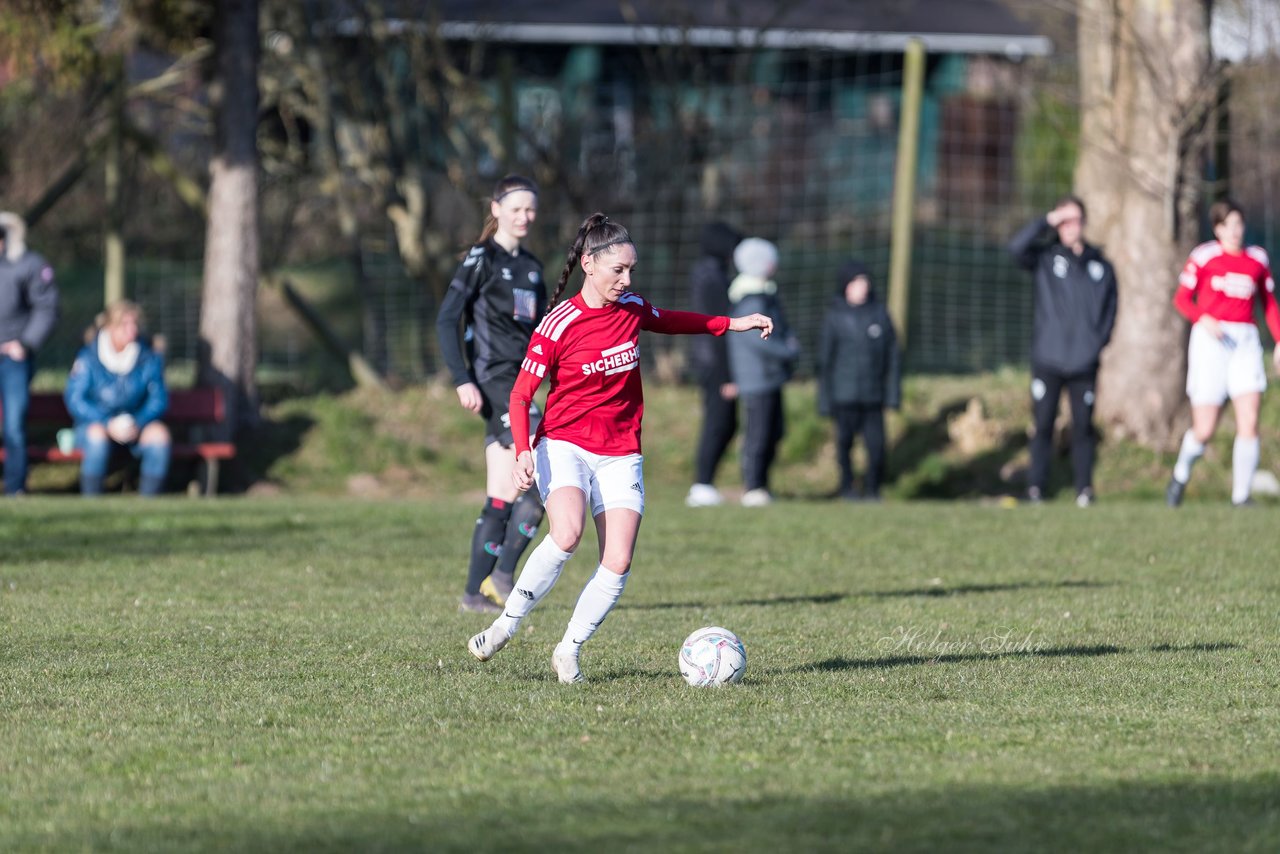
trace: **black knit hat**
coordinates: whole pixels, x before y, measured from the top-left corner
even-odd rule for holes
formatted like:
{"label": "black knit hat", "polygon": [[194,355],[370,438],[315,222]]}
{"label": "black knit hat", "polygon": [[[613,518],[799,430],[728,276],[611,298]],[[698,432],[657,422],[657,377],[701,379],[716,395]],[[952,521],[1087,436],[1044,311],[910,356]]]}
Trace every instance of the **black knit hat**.
{"label": "black knit hat", "polygon": [[700,248],[703,254],[713,256],[727,263],[731,262],[735,248],[743,239],[742,234],[726,223],[719,221],[708,224],[703,228],[700,239]]}
{"label": "black knit hat", "polygon": [[837,273],[837,291],[840,295],[844,294],[848,283],[859,276],[865,276],[868,281],[870,291],[874,284],[871,274],[870,268],[864,263],[856,259],[849,259],[840,266]]}

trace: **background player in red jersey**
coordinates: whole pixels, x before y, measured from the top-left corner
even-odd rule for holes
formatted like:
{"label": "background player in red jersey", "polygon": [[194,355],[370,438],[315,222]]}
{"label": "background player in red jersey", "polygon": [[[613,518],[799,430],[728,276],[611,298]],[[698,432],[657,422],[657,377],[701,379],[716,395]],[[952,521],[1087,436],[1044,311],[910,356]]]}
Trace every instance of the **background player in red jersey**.
{"label": "background player in red jersey", "polygon": [[442,302],[437,321],[437,337],[444,360],[454,381],[461,406],[485,419],[486,501],[474,528],[468,574],[460,606],[463,611],[498,613],[512,589],[514,568],[541,521],[544,511],[535,494],[520,496],[511,483],[509,473],[516,457],[508,410],[509,397],[533,329],[543,316],[547,300],[541,262],[521,245],[537,213],[537,187],[530,179],[510,174],[497,183],[490,204],[489,216],[478,240],[459,267]]}
{"label": "background player in red jersey", "polygon": [[[1173,304],[1193,324],[1188,351],[1187,393],[1192,406],[1192,427],[1185,433],[1166,495],[1168,505],[1179,506],[1193,465],[1215,431],[1222,406],[1230,397],[1236,420],[1236,436],[1233,448],[1232,504],[1240,506],[1250,503],[1250,486],[1259,461],[1258,421],[1261,396],[1267,385],[1261,344],[1254,318],[1254,302],[1261,303],[1271,335],[1280,341],[1280,312],[1274,294],[1275,287],[1266,252],[1261,247],[1244,245],[1245,223],[1241,208],[1230,199],[1214,203],[1209,212],[1216,240],[1202,244],[1193,250],[1181,275]],[[1280,372],[1280,346],[1273,353],[1274,368]]]}
{"label": "background player in red jersey", "polygon": [[[600,547],[599,565],[581,593],[566,632],[552,655],[552,667],[562,683],[582,682],[578,661],[581,645],[596,632],[625,587],[644,507],[644,487],[640,438],[643,398],[639,368],[639,333],[642,329],[670,334],[711,334],[758,329],[765,338],[773,331],[771,318],[758,314],[734,318],[658,309],[630,290],[638,253],[626,229],[597,212],[584,221],[568,254],[546,317],[534,332],[509,403],[517,454],[511,478],[519,490],[536,485],[546,507],[551,532],[530,554],[503,611],[490,628],[472,637],[467,647],[476,658],[485,662],[508,643],[522,620],[551,589],[581,540],[588,506],[595,521]],[[532,449],[528,441],[529,409],[534,393],[544,377],[551,379],[546,409]],[[581,292],[565,302],[557,304],[575,267],[585,273]]]}

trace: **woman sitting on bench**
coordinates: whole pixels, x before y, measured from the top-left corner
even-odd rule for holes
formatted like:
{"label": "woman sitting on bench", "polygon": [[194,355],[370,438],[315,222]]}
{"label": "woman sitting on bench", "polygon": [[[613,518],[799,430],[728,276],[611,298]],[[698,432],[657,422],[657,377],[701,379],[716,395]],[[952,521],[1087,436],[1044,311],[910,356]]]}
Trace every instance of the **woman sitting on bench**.
{"label": "woman sitting on bench", "polygon": [[169,465],[171,441],[168,428],[158,420],[167,410],[168,396],[163,373],[163,358],[138,334],[142,320],[140,307],[129,301],[118,301],[107,308],[73,365],[65,392],[65,402],[74,422],[76,445],[83,453],[80,490],[83,495],[101,495],[113,444],[125,445],[141,462],[140,495],[151,496],[161,493]]}

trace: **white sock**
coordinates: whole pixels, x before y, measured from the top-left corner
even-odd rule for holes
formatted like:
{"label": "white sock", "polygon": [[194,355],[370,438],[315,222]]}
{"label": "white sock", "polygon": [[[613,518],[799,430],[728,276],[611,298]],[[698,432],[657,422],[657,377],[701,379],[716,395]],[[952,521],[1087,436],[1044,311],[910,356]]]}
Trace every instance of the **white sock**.
{"label": "white sock", "polygon": [[503,613],[493,622],[493,627],[504,632],[509,636],[514,635],[524,617],[528,615],[536,605],[554,586],[565,564],[572,557],[573,551],[567,552],[559,549],[549,533],[530,554],[514,583],[514,589],[508,597]]}
{"label": "white sock", "polygon": [[1179,453],[1173,472],[1174,479],[1184,484],[1189,480],[1192,466],[1195,462],[1204,452],[1205,446],[1197,440],[1191,430],[1187,430],[1184,434]]}
{"label": "white sock", "polygon": [[1246,501],[1250,496],[1252,480],[1258,466],[1259,458],[1259,438],[1246,439],[1238,437],[1234,440],[1232,461],[1233,477],[1232,501],[1237,504]]}
{"label": "white sock", "polygon": [[557,649],[576,656],[582,644],[593,635],[620,597],[625,587],[630,572],[619,576],[601,564],[585,586],[578,600],[564,636]]}

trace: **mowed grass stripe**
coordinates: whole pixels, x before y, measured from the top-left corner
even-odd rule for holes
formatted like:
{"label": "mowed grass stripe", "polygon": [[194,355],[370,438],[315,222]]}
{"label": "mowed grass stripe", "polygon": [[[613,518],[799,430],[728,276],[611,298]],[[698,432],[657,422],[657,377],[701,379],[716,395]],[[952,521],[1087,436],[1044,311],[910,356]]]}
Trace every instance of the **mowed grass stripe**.
{"label": "mowed grass stripe", "polygon": [[[731,507],[689,511],[661,488],[651,497],[632,580],[620,605],[583,654],[587,685],[558,686],[548,661],[595,556],[590,532],[561,582],[511,646],[486,666],[472,661],[462,645],[485,621],[456,611],[475,508],[461,502],[31,500],[9,505],[0,521],[0,850],[543,850],[1057,849],[1274,850],[1280,843],[1280,726],[1276,623],[1280,586],[1266,552],[1272,516],[1205,504],[1174,512],[1156,505],[1112,503],[1083,512],[1067,504],[1009,510],[972,504],[848,505],[788,502],[753,512]],[[674,666],[680,638],[705,624],[724,624],[744,637],[750,662],[744,684],[720,691],[687,688]]]}

